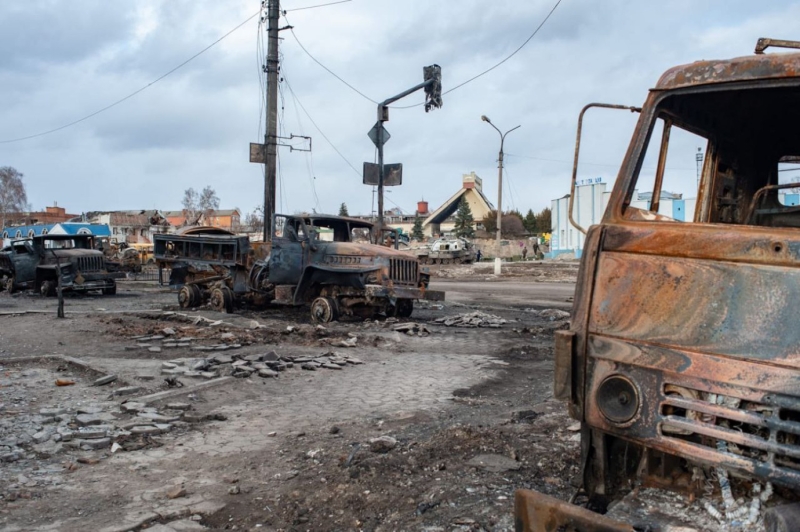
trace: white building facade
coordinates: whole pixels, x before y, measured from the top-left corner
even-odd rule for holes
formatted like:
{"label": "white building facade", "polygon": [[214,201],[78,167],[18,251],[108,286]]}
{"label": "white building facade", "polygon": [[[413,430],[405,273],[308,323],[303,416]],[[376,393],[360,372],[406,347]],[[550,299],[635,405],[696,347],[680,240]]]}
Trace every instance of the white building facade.
{"label": "white building facade", "polygon": [[[548,257],[553,258],[564,253],[573,253],[577,259],[582,255],[585,236],[569,222],[569,206],[570,194],[551,201],[552,221],[552,232],[550,250]],[[593,225],[600,223],[607,207],[610,195],[610,191],[600,178],[578,181],[575,188],[574,215],[576,223],[586,229]],[[681,194],[662,191],[659,206],[659,214],[681,221],[693,220],[696,203],[696,198],[684,199]],[[652,193],[641,193],[635,191],[631,207],[648,210],[650,206]]]}

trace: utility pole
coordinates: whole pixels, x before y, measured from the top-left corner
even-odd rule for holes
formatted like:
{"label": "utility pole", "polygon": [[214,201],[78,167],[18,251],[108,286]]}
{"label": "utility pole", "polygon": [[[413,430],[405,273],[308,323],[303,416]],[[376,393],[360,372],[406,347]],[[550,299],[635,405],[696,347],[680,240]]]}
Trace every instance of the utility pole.
{"label": "utility pole", "polygon": [[502,183],[504,152],[504,140],[506,135],[520,127],[519,125],[503,133],[493,124],[487,116],[482,115],[481,119],[489,124],[497,131],[501,138],[498,160],[498,191],[496,243],[498,255],[495,259],[495,274],[498,275],[501,273],[501,260],[499,256],[501,236],[502,208]]}
{"label": "utility pole", "polygon": [[272,241],[273,230],[272,225],[276,202],[277,144],[278,85],[279,67],[279,34],[280,0],[268,0],[267,14],[268,28],[268,50],[266,66],[267,76],[266,113],[265,147],[266,151],[265,172],[264,213],[264,229],[263,242]]}

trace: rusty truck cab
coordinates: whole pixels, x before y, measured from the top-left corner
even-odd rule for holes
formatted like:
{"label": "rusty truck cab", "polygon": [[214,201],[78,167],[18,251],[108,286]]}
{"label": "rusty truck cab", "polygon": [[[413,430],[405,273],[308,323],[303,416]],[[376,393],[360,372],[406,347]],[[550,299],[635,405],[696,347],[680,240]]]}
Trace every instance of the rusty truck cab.
{"label": "rusty truck cab", "polygon": [[[799,185],[790,179],[800,156],[800,53],[755,55],[722,61],[702,61],[666,71],[641,107],[638,122],[601,222],[587,230],[569,330],[556,335],[555,396],[568,402],[570,415],[582,423],[582,482],[587,494],[611,499],[638,485],[691,490],[704,480],[702,472],[721,467],[735,476],[769,482],[800,494],[800,206],[789,197]],[[680,131],[702,140],[703,167],[691,180],[696,188],[694,215],[681,222],[664,204],[671,171],[668,157],[672,139]],[[525,515],[518,495],[517,519],[519,529],[540,530]],[[657,156],[650,172],[645,165],[648,152]]]}

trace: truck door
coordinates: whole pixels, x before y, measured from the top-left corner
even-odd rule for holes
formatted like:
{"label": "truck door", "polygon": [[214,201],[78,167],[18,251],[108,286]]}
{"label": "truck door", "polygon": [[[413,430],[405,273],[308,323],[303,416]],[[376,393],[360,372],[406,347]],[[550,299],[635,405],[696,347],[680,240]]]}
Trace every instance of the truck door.
{"label": "truck door", "polygon": [[32,245],[30,241],[20,241],[12,244],[12,260],[15,270],[15,284],[23,284],[32,283],[35,279],[36,267],[39,261],[39,257]]}
{"label": "truck door", "polygon": [[308,231],[302,219],[277,215],[273,226],[275,229],[269,263],[270,267],[269,279],[271,283],[278,285],[296,285],[299,281],[304,269],[307,258],[308,238]]}

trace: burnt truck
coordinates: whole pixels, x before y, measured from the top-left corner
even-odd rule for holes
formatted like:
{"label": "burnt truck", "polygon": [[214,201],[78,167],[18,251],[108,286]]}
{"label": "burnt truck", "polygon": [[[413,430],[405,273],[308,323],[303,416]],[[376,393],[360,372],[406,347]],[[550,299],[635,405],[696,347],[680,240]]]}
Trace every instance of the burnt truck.
{"label": "burnt truck", "polygon": [[90,235],[42,235],[14,241],[0,252],[0,273],[4,278],[4,288],[10,292],[23,289],[33,289],[45,296],[54,296],[60,279],[62,290],[85,291],[99,290],[105,295],[112,295],[116,293],[116,279],[124,277],[124,273],[115,270],[115,264],[107,261],[102,252],[94,249],[94,237]]}
{"label": "burnt truck", "polygon": [[[567,402],[570,415],[581,424],[581,491],[601,509],[641,485],[679,490],[702,497],[706,484],[717,484],[726,506],[714,510],[721,522],[744,527],[763,517],[767,530],[800,530],[800,477],[800,247],[800,210],[795,189],[800,150],[800,53],[762,54],[770,44],[800,49],[800,43],[761,39],[754,55],[727,60],[700,61],[664,72],[641,108],[591,103],[580,114],[570,204],[570,222],[586,234],[569,330],[556,331],[554,396]],[[626,109],[640,115],[601,222],[585,230],[572,214],[572,201],[582,192],[575,186],[583,115],[591,107]],[[515,497],[517,531],[593,530],[633,531],[642,523],[624,523],[532,491],[518,490]],[[679,162],[698,147],[703,166],[682,176]],[[667,193],[677,185],[697,192],[694,208]],[[782,502],[760,512],[774,486]],[[744,507],[730,495],[732,487],[749,505]]]}
{"label": "burnt truck", "polygon": [[414,299],[444,300],[444,292],[428,290],[429,273],[421,268],[416,258],[400,251],[371,243],[375,241],[373,223],[353,218],[319,215],[275,215],[273,226],[275,230],[268,255],[262,260],[247,238],[230,234],[154,235],[155,257],[161,272],[169,268],[169,285],[179,289],[178,300],[181,307],[192,308],[207,303],[216,310],[229,313],[239,304],[264,305],[268,303],[294,305],[310,304],[312,320],[323,323],[336,320],[343,315],[371,317],[384,312],[387,316],[408,317],[413,311]]}

